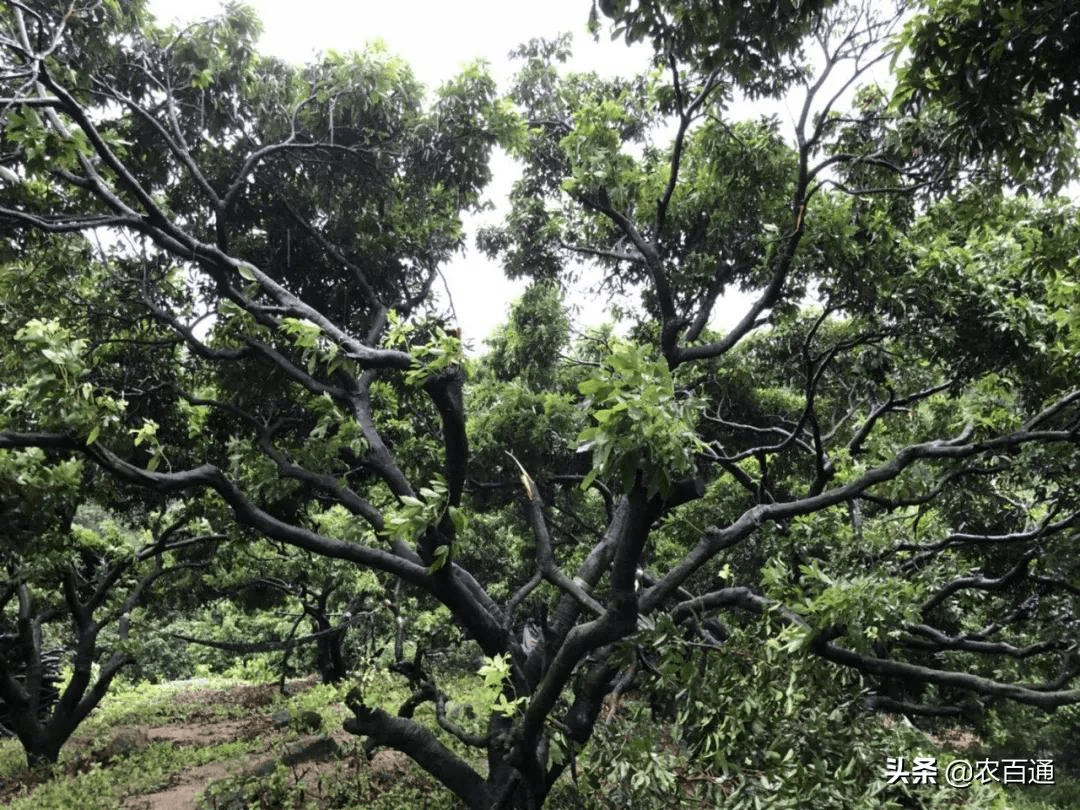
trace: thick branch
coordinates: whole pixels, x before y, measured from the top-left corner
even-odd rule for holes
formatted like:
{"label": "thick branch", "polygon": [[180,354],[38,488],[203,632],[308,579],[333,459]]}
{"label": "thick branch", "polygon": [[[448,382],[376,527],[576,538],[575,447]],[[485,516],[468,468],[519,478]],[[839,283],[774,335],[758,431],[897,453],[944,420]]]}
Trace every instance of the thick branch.
{"label": "thick branch", "polygon": [[345,701],[355,717],[346,720],[343,727],[352,734],[370,736],[380,744],[388,746],[407,754],[429,773],[440,781],[471,808],[488,808],[490,803],[489,792],[482,778],[464,761],[447,748],[425,727],[409,719],[392,716],[380,709],[365,706],[361,696],[354,690]]}

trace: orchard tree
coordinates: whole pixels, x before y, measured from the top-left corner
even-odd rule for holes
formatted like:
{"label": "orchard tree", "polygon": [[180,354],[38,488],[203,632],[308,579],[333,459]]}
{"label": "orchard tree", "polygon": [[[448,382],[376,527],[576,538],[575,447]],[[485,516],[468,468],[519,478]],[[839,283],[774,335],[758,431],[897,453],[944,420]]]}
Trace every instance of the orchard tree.
{"label": "orchard tree", "polygon": [[[219,537],[191,532],[186,520],[155,520],[149,538],[120,523],[86,498],[82,459],[64,458],[50,462],[44,449],[34,447],[4,453],[0,467],[0,492],[8,521],[2,547],[4,565],[0,604],[0,730],[18,737],[30,766],[55,764],[66,740],[100,702],[119,673],[134,661],[131,633],[132,614],[150,598],[152,588],[160,579],[203,564],[202,555],[191,550]],[[42,506],[63,507],[56,512],[41,512]]]}
{"label": "orchard tree", "polygon": [[1005,158],[1001,167],[1015,180],[1052,182],[1058,189],[1071,178],[1075,165],[1074,122],[1080,112],[1080,84],[1072,67],[1080,48],[1080,11],[1070,4],[1048,0],[1018,4],[1002,1],[943,0],[911,16],[896,44],[910,56],[901,68],[896,98],[906,106],[924,111],[927,106],[940,106],[947,123],[947,147],[973,157],[992,155]]}
{"label": "orchard tree", "polygon": [[[637,681],[681,727],[695,755],[728,772],[744,762],[763,777],[738,798],[779,790],[765,771],[819,756],[790,728],[762,752],[754,735],[734,735],[725,714],[736,708],[749,729],[792,713],[799,684],[776,676],[786,666],[844,704],[851,725],[866,710],[972,719],[1005,700],[1050,712],[1080,702],[1075,644],[1077,493],[1069,485],[1080,431],[1075,290],[1080,222],[1067,201],[1004,194],[941,136],[941,115],[900,113],[877,86],[846,95],[885,53],[893,23],[865,4],[638,2],[600,4],[616,34],[654,46],[652,70],[616,80],[560,72],[565,42],[532,42],[517,51],[523,67],[507,100],[480,67],[470,67],[426,98],[405,66],[382,51],[329,55],[301,69],[253,53],[257,23],[242,6],[183,31],[156,28],[140,4],[3,3],[1,214],[9,254],[31,245],[84,258],[51,266],[69,283],[62,300],[21,318],[19,297],[5,301],[5,316],[52,337],[5,374],[0,449],[38,448],[94,463],[118,482],[155,493],[206,492],[252,534],[368,570],[444,613],[480,649],[489,701],[473,725],[447,711],[450,695],[422,653],[396,663],[414,691],[396,713],[372,704],[362,677],[349,697],[348,731],[405,752],[471,807],[540,807],[594,734],[605,700]],[[430,299],[441,264],[463,245],[461,213],[478,205],[496,142],[524,163],[505,226],[483,233],[482,248],[503,258],[508,274],[535,281],[469,382],[459,342]],[[584,260],[623,302],[625,335],[599,329],[573,340],[558,292]],[[787,100],[795,121],[737,120],[730,111],[739,95]],[[752,293],[754,301],[730,330],[715,327],[719,304],[733,288]],[[867,791],[877,762],[848,763]],[[434,728],[414,712],[432,702]],[[886,807],[876,788],[858,800]],[[710,698],[711,683],[735,692]]]}
{"label": "orchard tree", "polygon": [[[220,547],[194,587],[203,608],[227,618],[217,626],[207,628],[205,621],[194,621],[190,628],[177,628],[173,610],[164,610],[159,618],[160,632],[175,639],[233,654],[280,653],[278,668],[282,690],[290,673],[308,674],[314,667],[323,683],[341,683],[358,664],[356,653],[361,637],[385,637],[393,621],[394,592],[383,587],[371,571],[345,562],[243,535]],[[333,528],[343,537],[356,527],[348,525],[345,510],[329,510],[314,521],[324,533]],[[353,627],[357,632],[349,639]]]}
{"label": "orchard tree", "polygon": [[[115,677],[132,664],[143,626],[138,613],[163,581],[202,565],[204,544],[221,537],[194,529],[189,513],[153,492],[118,489],[113,479],[85,459],[44,445],[0,451],[0,511],[5,519],[0,554],[0,732],[18,737],[30,765],[55,763],[63,744],[106,694]],[[17,424],[32,414],[38,402],[54,397],[67,398],[58,417],[78,425],[88,412],[108,422],[125,408],[110,392],[95,391],[88,379],[138,374],[140,365],[132,349],[143,342],[134,333],[119,341],[80,337],[95,334],[94,325],[124,319],[116,291],[82,239],[49,245],[33,236],[6,242],[0,281],[0,364],[2,369],[5,419]],[[135,407],[153,407],[153,391],[132,392]],[[95,307],[86,308],[81,297],[94,289]],[[92,352],[95,366],[92,372],[85,359]],[[79,278],[71,277],[72,266],[82,268]]]}

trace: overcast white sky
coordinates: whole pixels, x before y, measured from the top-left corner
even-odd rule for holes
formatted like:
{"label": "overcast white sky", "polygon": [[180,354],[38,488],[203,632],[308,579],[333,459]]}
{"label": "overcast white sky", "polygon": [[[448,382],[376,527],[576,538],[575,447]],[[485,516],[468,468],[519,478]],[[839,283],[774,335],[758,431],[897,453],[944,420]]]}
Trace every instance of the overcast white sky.
{"label": "overcast white sky", "polygon": [[[306,62],[321,50],[360,50],[370,40],[383,39],[391,52],[404,57],[420,80],[431,88],[457,73],[461,66],[479,58],[488,61],[503,86],[514,70],[507,57],[508,51],[531,38],[571,31],[575,41],[575,59],[571,67],[609,74],[636,73],[648,64],[649,51],[642,48],[631,50],[621,42],[595,42],[585,29],[590,8],[589,0],[549,0],[524,4],[510,0],[467,0],[463,2],[308,0],[293,3],[285,0],[248,0],[264,24],[259,50],[296,63]],[[508,303],[520,294],[524,284],[506,281],[500,267],[471,250],[446,268],[446,276],[465,341],[482,352],[483,341],[492,328],[503,321]],[[159,21],[185,23],[215,15],[222,5],[218,0],[151,0],[150,7]],[[516,171],[509,161],[499,160],[495,167],[495,180],[487,195],[498,205],[505,200]],[[587,309],[583,316],[594,323],[603,319],[601,305]],[[471,218],[467,223],[469,246],[478,222]]]}
{"label": "overcast white sky", "polygon": [[[512,0],[461,0],[457,2],[422,0],[303,0],[246,0],[258,13],[264,25],[261,50],[295,62],[306,62],[315,52],[329,50],[360,50],[366,42],[381,37],[392,51],[404,57],[422,81],[431,86],[454,74],[461,65],[480,57],[489,61],[498,75],[508,75],[506,54],[514,47],[530,38],[568,31],[574,34],[580,53],[580,67],[601,71],[624,72],[636,70],[649,55],[640,49],[635,57],[621,42],[594,44],[586,31],[590,0],[550,0],[528,3]],[[151,0],[151,8],[160,21],[188,21],[213,15],[222,5],[216,0]]]}

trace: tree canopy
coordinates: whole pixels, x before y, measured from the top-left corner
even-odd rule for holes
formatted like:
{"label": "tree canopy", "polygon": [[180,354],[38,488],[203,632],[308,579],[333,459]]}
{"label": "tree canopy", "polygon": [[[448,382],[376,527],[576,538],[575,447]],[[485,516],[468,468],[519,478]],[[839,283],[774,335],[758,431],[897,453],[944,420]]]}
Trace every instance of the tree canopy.
{"label": "tree canopy", "polygon": [[[971,109],[904,103],[915,95],[861,82],[873,66],[886,63],[901,17],[870,3],[599,3],[592,26],[654,47],[652,69],[616,79],[562,70],[569,41],[531,41],[515,51],[520,69],[507,96],[478,64],[426,94],[401,62],[379,47],[294,66],[256,54],[257,19],[240,4],[183,31],[156,25],[140,3],[8,2],[0,6],[0,223],[4,256],[0,269],[0,496],[12,531],[4,540],[0,630],[33,635],[28,593],[63,576],[76,629],[91,605],[124,617],[164,573],[194,577],[215,593],[257,587],[298,603],[323,642],[339,639],[353,614],[381,596],[393,617],[394,666],[413,692],[402,707],[375,706],[357,675],[346,729],[407,754],[469,806],[538,808],[596,738],[602,709],[632,688],[648,696],[694,758],[726,775],[703,788],[739,807],[765,796],[806,806],[911,806],[910,790],[882,791],[869,752],[886,727],[857,721],[873,711],[991,726],[1003,704],[1050,712],[1079,703],[1076,627],[1080,493],[1070,484],[1080,456],[1078,213],[1072,201],[1001,184],[1010,157]],[[444,262],[465,245],[462,214],[479,206],[497,144],[523,164],[504,223],[479,234],[478,245],[531,284],[481,358],[470,358],[431,292]],[[429,660],[435,625],[479,652],[490,702],[471,725],[447,711],[453,697]],[[563,299],[582,262],[623,302],[621,327],[577,331]],[[906,78],[939,74],[928,30],[971,34],[943,2],[928,5]],[[108,548],[76,516],[78,494],[151,532]],[[36,644],[19,663],[0,655],[0,699],[30,718]],[[1039,87],[1061,144],[1075,137],[1066,96],[1042,79],[1054,60],[1008,66]],[[738,118],[739,95],[787,99],[794,120]],[[729,329],[718,328],[717,311],[733,289],[753,300]],[[347,677],[339,648],[320,642],[320,668],[329,680]],[[958,119],[971,121],[983,151],[941,135]],[[1023,157],[1069,173],[1066,148]],[[49,548],[99,544],[88,566]],[[228,554],[244,554],[257,577],[232,577]]]}
{"label": "tree canopy", "polygon": [[1080,50],[1080,14],[1071,4],[1059,2],[1008,3],[946,0],[932,4],[909,20],[897,45],[910,50],[910,57],[902,69],[899,98],[909,105],[940,104],[949,110],[951,148],[973,155],[992,153],[1005,154],[1007,170],[1023,180],[1048,168],[1059,188],[1073,170],[1075,145],[1071,127],[1080,110],[1080,86],[1071,67]]}

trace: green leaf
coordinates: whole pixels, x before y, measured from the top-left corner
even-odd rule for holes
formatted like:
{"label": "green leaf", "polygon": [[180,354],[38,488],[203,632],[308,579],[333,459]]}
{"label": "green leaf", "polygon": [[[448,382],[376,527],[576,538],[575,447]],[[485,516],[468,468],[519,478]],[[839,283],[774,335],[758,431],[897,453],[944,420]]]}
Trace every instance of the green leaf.
{"label": "green leaf", "polygon": [[448,561],[451,547],[445,544],[436,547],[433,553],[433,561],[426,569],[428,573],[435,573],[444,567]]}
{"label": "green leaf", "polygon": [[449,506],[448,511],[451,521],[455,528],[455,530],[459,535],[465,532],[468,523],[468,519],[464,512],[459,507]]}

